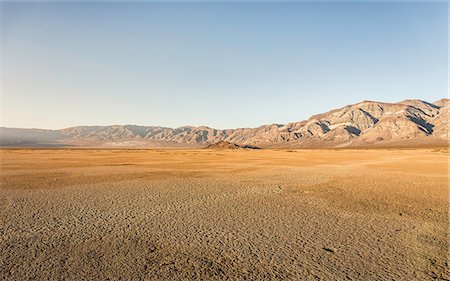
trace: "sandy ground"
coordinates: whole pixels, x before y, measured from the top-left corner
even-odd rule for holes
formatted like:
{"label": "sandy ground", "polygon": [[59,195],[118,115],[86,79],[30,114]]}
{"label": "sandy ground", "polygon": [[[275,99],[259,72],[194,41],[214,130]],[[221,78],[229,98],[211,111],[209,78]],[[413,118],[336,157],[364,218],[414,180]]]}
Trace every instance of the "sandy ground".
{"label": "sandy ground", "polygon": [[447,150],[437,149],[409,150],[255,150],[241,151],[183,150],[22,150],[1,150],[0,227],[0,280],[52,279],[73,280],[137,279],[141,280],[216,279],[367,280],[427,280],[448,278],[447,249],[449,155]]}

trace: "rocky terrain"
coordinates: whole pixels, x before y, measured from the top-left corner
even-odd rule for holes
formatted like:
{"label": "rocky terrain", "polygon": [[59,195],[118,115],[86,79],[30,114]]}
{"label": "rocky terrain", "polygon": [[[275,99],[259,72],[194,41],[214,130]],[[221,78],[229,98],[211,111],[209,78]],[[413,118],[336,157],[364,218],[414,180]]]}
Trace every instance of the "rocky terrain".
{"label": "rocky terrain", "polygon": [[124,147],[205,147],[219,141],[224,141],[241,146],[274,147],[290,147],[294,148],[309,147],[399,146],[421,146],[448,145],[449,99],[442,99],[432,103],[420,100],[407,100],[396,103],[386,103],[371,101],[365,101],[313,116],[306,120],[282,125],[278,124],[265,125],[255,128],[244,128],[220,130],[203,126],[197,127],[188,126],[177,128],[172,128],[153,126],[118,125],[108,126],[82,126],[56,130],[1,128],[1,146],[41,146]]}
{"label": "rocky terrain", "polygon": [[207,146],[206,148],[209,149],[216,149],[220,150],[227,149],[258,149],[258,147],[246,145],[245,146],[241,146],[236,144],[225,141],[220,141],[215,143],[214,143]]}
{"label": "rocky terrain", "polygon": [[239,145],[224,141],[219,141],[219,142],[211,144],[206,147],[208,149],[241,149],[244,147],[239,146]]}

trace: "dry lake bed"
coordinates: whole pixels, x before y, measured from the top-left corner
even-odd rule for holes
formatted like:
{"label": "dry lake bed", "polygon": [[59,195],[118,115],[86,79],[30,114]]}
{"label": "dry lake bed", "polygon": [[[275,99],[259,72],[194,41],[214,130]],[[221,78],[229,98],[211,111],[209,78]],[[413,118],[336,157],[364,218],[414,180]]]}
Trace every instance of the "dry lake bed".
{"label": "dry lake bed", "polygon": [[0,224],[0,280],[104,280],[111,279],[140,280],[219,279],[362,280],[419,280],[448,279],[448,200],[449,190],[448,149],[431,149],[315,150],[100,150],[76,149],[1,149]]}

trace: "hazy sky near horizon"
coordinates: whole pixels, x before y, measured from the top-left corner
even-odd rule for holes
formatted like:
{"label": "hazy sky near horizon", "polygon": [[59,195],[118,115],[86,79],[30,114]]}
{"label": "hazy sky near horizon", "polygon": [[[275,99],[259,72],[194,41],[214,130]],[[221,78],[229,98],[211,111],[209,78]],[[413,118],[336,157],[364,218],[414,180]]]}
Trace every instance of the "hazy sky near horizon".
{"label": "hazy sky near horizon", "polygon": [[448,96],[448,2],[436,2],[248,2],[244,3],[172,2],[145,2],[1,3],[2,91],[2,126],[12,127],[61,128],[79,125],[103,125],[118,124],[157,125],[175,127],[186,125],[204,125],[217,128],[254,127],[264,124],[300,121],[314,114],[364,100],[393,102],[411,98],[433,101]]}

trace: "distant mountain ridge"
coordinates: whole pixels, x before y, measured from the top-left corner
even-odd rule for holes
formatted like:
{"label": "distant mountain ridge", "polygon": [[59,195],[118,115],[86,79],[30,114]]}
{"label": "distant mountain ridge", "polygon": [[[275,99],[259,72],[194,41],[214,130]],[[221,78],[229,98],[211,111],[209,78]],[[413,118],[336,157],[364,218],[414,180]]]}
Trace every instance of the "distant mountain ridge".
{"label": "distant mountain ridge", "polygon": [[49,146],[62,147],[66,146],[87,147],[205,147],[211,144],[223,141],[243,146],[255,146],[265,148],[348,147],[371,146],[409,146],[448,145],[449,141],[448,129],[449,121],[449,99],[442,99],[432,103],[417,100],[406,100],[396,103],[387,103],[372,101],[365,101],[350,105],[313,116],[306,120],[282,125],[276,124],[265,125],[255,128],[243,128],[219,130],[203,126],[197,127],[188,126],[176,128],[172,128],[156,126],[116,125],[108,126],[80,126],[57,130],[0,128],[0,145],[6,147],[29,147]]}

